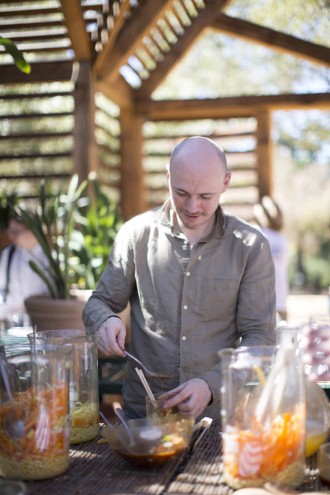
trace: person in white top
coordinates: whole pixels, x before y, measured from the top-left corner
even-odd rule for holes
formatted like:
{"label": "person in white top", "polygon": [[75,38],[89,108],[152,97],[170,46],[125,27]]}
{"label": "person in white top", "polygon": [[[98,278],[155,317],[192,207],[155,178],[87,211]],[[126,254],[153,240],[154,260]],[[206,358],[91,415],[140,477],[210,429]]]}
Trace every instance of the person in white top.
{"label": "person in white top", "polygon": [[277,312],[281,320],[287,320],[287,299],[289,292],[289,279],[288,275],[289,253],[289,243],[287,237],[282,233],[283,225],[283,214],[278,204],[270,196],[264,196],[259,204],[254,205],[254,216],[261,230],[267,238],[269,242],[275,267],[275,278],[276,306]]}
{"label": "person in white top", "polygon": [[24,300],[28,297],[33,295],[49,293],[48,288],[39,275],[34,272],[29,264],[30,260],[39,261],[37,262],[46,268],[48,267],[48,261],[41,247],[32,233],[15,215],[11,217],[7,231],[11,244],[7,246],[2,250],[0,260],[0,321],[9,321],[16,325],[20,325],[26,320],[26,311]]}

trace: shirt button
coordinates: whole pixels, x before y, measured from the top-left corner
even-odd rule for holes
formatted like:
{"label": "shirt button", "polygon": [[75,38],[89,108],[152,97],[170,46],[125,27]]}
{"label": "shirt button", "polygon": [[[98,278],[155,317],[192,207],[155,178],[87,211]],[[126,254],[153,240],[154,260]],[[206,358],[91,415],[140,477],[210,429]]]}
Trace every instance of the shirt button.
{"label": "shirt button", "polygon": [[186,275],[188,278],[190,276],[190,272],[187,272]]}
{"label": "shirt button", "polygon": [[187,337],[186,336],[182,336],[182,340],[185,341],[186,341]]}
{"label": "shirt button", "polygon": [[187,307],[189,306],[185,305],[184,304],[183,309],[187,310],[189,308]]}
{"label": "shirt button", "polygon": [[198,257],[198,260],[201,260],[202,258],[202,256],[200,254]]}

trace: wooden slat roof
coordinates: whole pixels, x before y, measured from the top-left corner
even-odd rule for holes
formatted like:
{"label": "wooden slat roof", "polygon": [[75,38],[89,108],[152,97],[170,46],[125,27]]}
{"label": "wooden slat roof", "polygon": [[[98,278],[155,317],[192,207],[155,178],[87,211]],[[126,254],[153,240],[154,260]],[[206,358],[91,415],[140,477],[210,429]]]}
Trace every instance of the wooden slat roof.
{"label": "wooden slat roof", "polygon": [[0,56],[0,82],[4,83],[29,81],[60,80],[72,77],[70,68],[75,61],[91,61],[95,81],[103,90],[107,87],[124,95],[124,100],[129,95],[137,101],[147,99],[206,28],[210,27],[216,30],[262,44],[277,50],[284,51],[326,66],[330,66],[330,48],[324,45],[312,43],[278,31],[227,15],[223,10],[231,4],[229,0],[46,0],[4,0],[0,6],[0,36],[11,38],[26,54],[27,59],[32,65],[32,72],[28,78],[14,67],[8,55]]}
{"label": "wooden slat roof", "polygon": [[[46,175],[59,182],[68,178],[74,169],[84,179],[90,171],[97,171],[99,180],[120,204],[125,218],[129,218],[149,207],[160,204],[167,193],[165,170],[168,157],[174,145],[191,131],[183,128],[186,121],[214,121],[208,132],[227,151],[229,167],[236,173],[226,197],[226,207],[234,208],[235,213],[248,219],[255,200],[272,192],[270,113],[274,110],[304,108],[330,109],[330,93],[239,95],[225,98],[165,101],[152,98],[152,94],[198,39],[209,30],[239,38],[314,62],[326,68],[330,66],[330,43],[328,39],[317,44],[314,39],[300,39],[289,28],[285,33],[266,25],[270,13],[266,12],[264,26],[234,16],[235,0],[2,0],[0,4],[0,36],[11,38],[24,53],[31,66],[31,74],[21,73],[0,44],[0,129],[0,158],[1,176],[5,187],[14,187],[25,197],[34,197],[40,178]],[[226,126],[226,130],[235,140],[234,148],[223,132],[219,119],[245,121]],[[175,121],[175,128],[164,125],[162,121]],[[115,107],[114,114],[107,115],[107,105]],[[247,143],[243,134],[251,134]],[[158,145],[163,136],[163,146]]]}

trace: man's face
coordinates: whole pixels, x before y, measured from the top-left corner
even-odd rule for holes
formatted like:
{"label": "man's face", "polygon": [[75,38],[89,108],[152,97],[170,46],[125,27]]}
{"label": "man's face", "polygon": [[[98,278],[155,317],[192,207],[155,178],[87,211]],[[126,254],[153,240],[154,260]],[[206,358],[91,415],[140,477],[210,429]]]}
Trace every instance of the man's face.
{"label": "man's face", "polygon": [[225,169],[219,166],[219,163],[213,164],[211,162],[198,164],[181,160],[179,166],[172,167],[169,177],[169,188],[172,204],[178,216],[185,228],[194,230],[199,228],[212,221],[213,223],[214,214],[219,204],[221,194],[227,189],[230,179],[230,174],[226,174]]}

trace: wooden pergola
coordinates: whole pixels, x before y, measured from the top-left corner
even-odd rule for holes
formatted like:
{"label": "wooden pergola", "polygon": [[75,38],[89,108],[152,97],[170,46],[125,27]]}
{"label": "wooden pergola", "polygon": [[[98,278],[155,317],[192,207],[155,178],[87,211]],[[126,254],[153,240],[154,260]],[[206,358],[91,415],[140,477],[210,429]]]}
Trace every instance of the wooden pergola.
{"label": "wooden pergola", "polygon": [[[149,158],[161,158],[163,163],[158,170],[148,170],[143,162],[148,156],[146,141],[151,138],[144,133],[143,127],[146,122],[179,122],[202,119],[235,119],[255,118],[255,129],[236,131],[236,139],[248,134],[255,137],[254,161],[245,163],[243,157],[231,166],[239,171],[255,173],[251,183],[256,187],[258,197],[272,193],[272,176],[270,118],[272,111],[282,109],[330,109],[330,93],[312,94],[289,94],[194,100],[159,101],[152,98],[153,93],[207,27],[208,28],[253,42],[318,63],[326,67],[330,67],[330,49],[226,14],[225,10],[231,0],[23,0],[19,2],[7,0],[0,5],[0,34],[13,40],[31,62],[32,74],[24,75],[7,59],[0,60],[0,83],[11,90],[0,95],[3,102],[20,101],[16,112],[0,112],[0,124],[9,128],[1,133],[9,148],[0,154],[0,174],[9,184],[18,179],[37,181],[45,174],[42,164],[54,160],[68,160],[69,165],[63,172],[55,162],[51,176],[62,179],[77,171],[83,179],[93,170],[99,175],[102,183],[117,189],[124,217],[129,218],[157,202],[149,198],[151,185],[146,185],[146,177],[164,173],[164,165],[169,155],[169,148],[159,152],[157,157],[149,151]],[[43,101],[71,95],[73,103],[69,110],[62,110],[55,102],[47,116],[54,119],[72,116],[73,124],[63,131],[58,125],[46,130],[27,125],[27,129],[16,133],[10,122],[18,119],[30,121],[45,117],[45,111],[20,110],[20,105],[35,98]],[[107,130],[108,142],[98,138],[97,106],[95,97],[98,93],[119,108],[116,118],[120,131]],[[37,139],[39,143],[50,143],[53,138],[64,140],[71,137],[73,145],[63,151],[57,146],[53,151],[24,152],[24,143]],[[69,90],[50,89],[53,82],[71,83]],[[180,139],[179,135],[159,136],[172,144]],[[10,164],[19,161],[26,165],[9,173]],[[253,201],[242,198],[232,201],[251,206]],[[156,182],[155,190],[165,193],[166,186]],[[225,140],[230,136],[219,133],[211,137]],[[37,94],[33,88],[34,83],[43,84]],[[22,85],[29,88],[22,92]]]}

